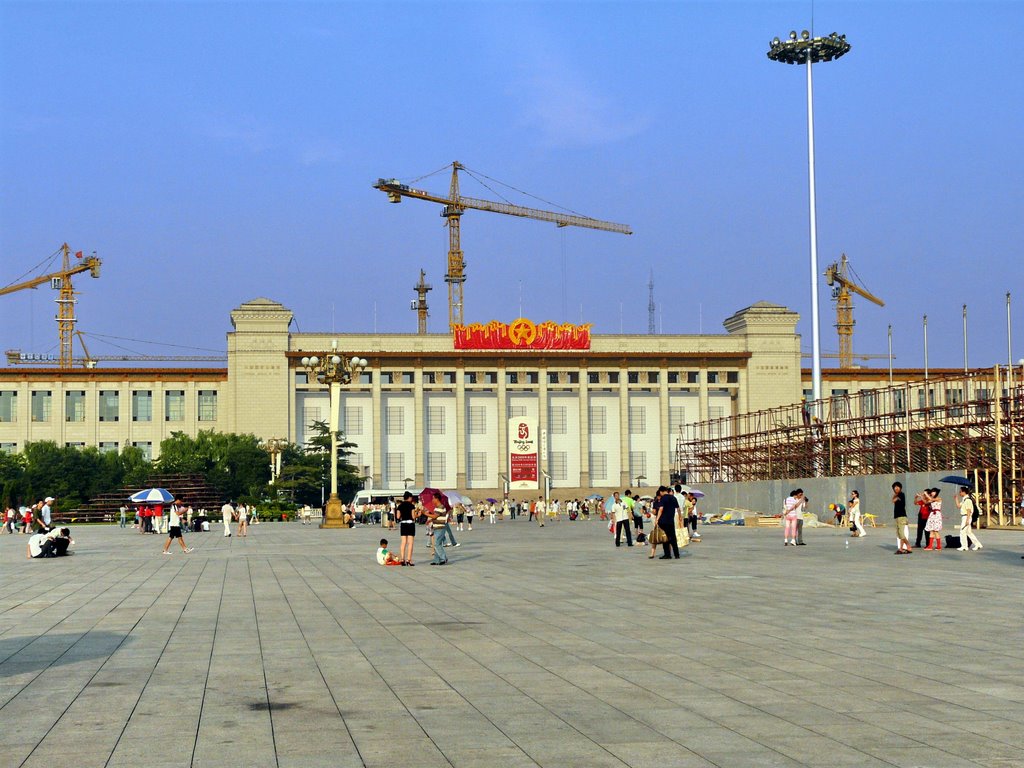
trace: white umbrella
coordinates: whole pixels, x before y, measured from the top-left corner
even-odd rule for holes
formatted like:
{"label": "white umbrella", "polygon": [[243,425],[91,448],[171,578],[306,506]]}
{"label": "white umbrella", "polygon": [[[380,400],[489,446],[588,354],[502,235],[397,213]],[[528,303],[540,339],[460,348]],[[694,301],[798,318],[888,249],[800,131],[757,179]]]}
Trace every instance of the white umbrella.
{"label": "white umbrella", "polygon": [[174,500],[175,496],[165,489],[161,488],[150,488],[136,493],[130,496],[129,500],[135,503],[151,503],[156,504],[169,503]]}

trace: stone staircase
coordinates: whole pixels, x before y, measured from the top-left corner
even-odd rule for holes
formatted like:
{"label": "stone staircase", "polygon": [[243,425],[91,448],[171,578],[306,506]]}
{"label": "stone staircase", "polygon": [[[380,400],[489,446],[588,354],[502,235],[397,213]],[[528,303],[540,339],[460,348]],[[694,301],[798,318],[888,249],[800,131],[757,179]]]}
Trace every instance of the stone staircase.
{"label": "stone staircase", "polygon": [[[219,510],[225,500],[220,493],[210,486],[201,475],[187,474],[158,474],[149,477],[142,487],[126,486],[118,490],[99,495],[86,504],[69,511],[58,510],[55,515],[57,522],[116,522],[119,518],[120,505],[127,503],[130,496],[139,491],[154,487],[163,488],[179,497],[195,511],[205,508],[212,514],[219,514]],[[129,513],[130,518],[135,515]]]}

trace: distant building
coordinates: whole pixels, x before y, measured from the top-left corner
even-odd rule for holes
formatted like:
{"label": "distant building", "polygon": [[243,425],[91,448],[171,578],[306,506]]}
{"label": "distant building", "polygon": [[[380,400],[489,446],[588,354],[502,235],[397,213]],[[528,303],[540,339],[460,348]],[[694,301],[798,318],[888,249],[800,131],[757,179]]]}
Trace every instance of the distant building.
{"label": "distant building", "polygon": [[[329,419],[328,390],[308,378],[299,361],[305,355],[328,352],[334,339],[340,352],[365,357],[370,363],[358,382],[342,389],[340,429],[356,447],[350,461],[378,487],[404,487],[407,477],[415,485],[501,493],[506,462],[508,418],[533,417],[548,436],[547,468],[557,493],[568,495],[596,489],[653,486],[666,482],[673,467],[677,437],[684,426],[716,418],[792,404],[798,400],[810,376],[802,370],[796,312],[762,301],[726,319],[724,335],[593,335],[587,349],[456,349],[453,335],[290,333],[292,311],[274,301],[259,297],[231,311],[232,330],[227,333],[228,368],[103,368],[66,370],[14,367],[0,369],[0,450],[20,451],[28,441],[44,440],[116,451],[134,444],[156,459],[160,441],[178,431],[192,436],[205,429],[306,442],[311,422]],[[851,371],[824,370],[826,394],[888,385],[888,370],[858,369]],[[920,371],[900,371],[901,377],[920,377]]]}

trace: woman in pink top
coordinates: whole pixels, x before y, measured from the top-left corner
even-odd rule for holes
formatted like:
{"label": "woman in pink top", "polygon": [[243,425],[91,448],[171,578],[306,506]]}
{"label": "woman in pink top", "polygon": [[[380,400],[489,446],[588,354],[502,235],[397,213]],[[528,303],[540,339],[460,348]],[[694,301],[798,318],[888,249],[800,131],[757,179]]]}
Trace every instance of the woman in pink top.
{"label": "woman in pink top", "polygon": [[797,525],[802,504],[802,492],[794,489],[784,503],[784,534],[785,542],[783,546],[796,545]]}

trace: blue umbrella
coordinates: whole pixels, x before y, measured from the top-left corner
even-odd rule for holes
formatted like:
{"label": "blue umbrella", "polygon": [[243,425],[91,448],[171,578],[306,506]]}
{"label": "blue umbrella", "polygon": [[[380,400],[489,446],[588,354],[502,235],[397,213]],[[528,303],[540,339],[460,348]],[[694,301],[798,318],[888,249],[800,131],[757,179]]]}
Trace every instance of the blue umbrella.
{"label": "blue umbrella", "polygon": [[968,477],[950,475],[940,479],[940,482],[953,484],[964,487],[973,487],[973,483]]}
{"label": "blue umbrella", "polygon": [[604,497],[599,494],[594,493],[586,497],[589,500],[600,500],[604,498]]}
{"label": "blue umbrella", "polygon": [[154,504],[169,503],[175,499],[174,495],[165,489],[161,488],[153,488],[140,491],[129,497],[129,500],[135,503],[150,503]]}

